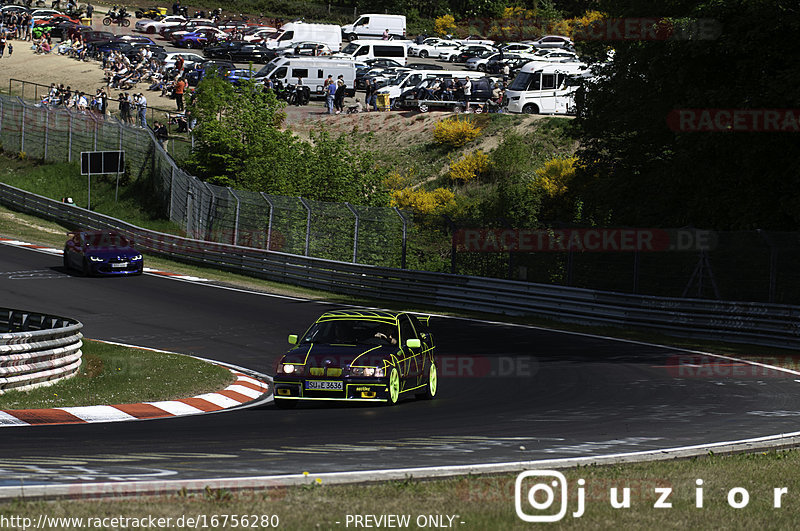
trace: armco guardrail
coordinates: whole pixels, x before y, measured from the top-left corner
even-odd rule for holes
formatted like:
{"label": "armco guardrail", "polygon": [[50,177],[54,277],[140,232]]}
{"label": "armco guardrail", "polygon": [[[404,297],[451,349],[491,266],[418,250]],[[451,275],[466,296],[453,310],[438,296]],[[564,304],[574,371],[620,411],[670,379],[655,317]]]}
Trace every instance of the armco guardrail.
{"label": "armco guardrail", "polygon": [[0,184],[0,203],[14,209],[58,221],[67,225],[92,229],[114,229],[130,236],[140,250],[190,263],[223,269],[283,283],[351,295],[424,305],[510,315],[541,315],[561,321],[647,328],[677,335],[791,348],[800,346],[800,307],[787,305],[680,299],[625,294],[495,279],[360,265],[190,239],[146,230],[109,217]]}
{"label": "armco guardrail", "polygon": [[0,394],[11,389],[22,390],[51,384],[76,375],[81,364],[82,335],[80,331],[82,324],[76,320],[32,312],[1,308],[0,313]]}

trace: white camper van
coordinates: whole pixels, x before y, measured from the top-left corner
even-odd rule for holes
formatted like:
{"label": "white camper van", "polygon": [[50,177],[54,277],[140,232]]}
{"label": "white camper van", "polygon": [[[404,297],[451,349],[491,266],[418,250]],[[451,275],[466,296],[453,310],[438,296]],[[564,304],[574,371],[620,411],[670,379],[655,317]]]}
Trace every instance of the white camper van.
{"label": "white camper van", "polygon": [[570,114],[574,112],[574,94],[580,83],[580,79],[590,75],[586,65],[581,63],[560,63],[544,66],[534,63],[530,63],[523,66],[506,91],[505,97],[507,112],[533,114]]}
{"label": "white camper van", "polygon": [[296,45],[297,43],[310,41],[325,44],[334,52],[339,51],[341,47],[341,31],[339,26],[330,24],[319,24],[299,22],[291,22],[285,24],[279,29],[274,37],[264,41],[264,45],[270,48],[283,48]]}
{"label": "white camper van", "polygon": [[359,39],[383,39],[384,32],[388,32],[390,37],[405,39],[406,35],[406,17],[402,15],[374,14],[364,14],[352,24],[342,26],[341,29],[343,40],[352,41]]}
{"label": "white camper van", "polygon": [[335,81],[341,74],[347,87],[346,94],[352,97],[355,93],[355,63],[348,59],[336,59],[328,57],[278,57],[261,68],[254,77],[255,82],[262,82],[268,78],[275,82],[280,81],[285,85],[298,83],[299,78],[302,78],[302,85],[310,87],[311,95],[324,96],[324,81],[330,74]]}
{"label": "white camper van", "polygon": [[407,53],[407,47],[404,41],[397,42],[395,41],[355,40],[345,45],[340,52],[334,55],[335,57],[348,58],[361,62],[371,59],[380,58],[387,58],[392,59],[403,65],[406,65]]}

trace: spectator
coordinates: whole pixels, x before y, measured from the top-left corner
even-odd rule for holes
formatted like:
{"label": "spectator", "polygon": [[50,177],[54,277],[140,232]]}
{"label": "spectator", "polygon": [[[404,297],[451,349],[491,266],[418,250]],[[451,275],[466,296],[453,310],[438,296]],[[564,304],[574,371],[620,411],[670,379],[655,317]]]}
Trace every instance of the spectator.
{"label": "spectator", "polygon": [[158,121],[154,121],[153,131],[154,135],[158,141],[162,148],[166,150],[166,147],[169,136],[166,126]]}
{"label": "spectator", "polygon": [[176,101],[177,111],[184,111],[184,96],[185,90],[187,85],[185,80],[180,76],[175,83],[174,88],[174,92]]}
{"label": "spectator", "polygon": [[94,7],[89,1],[86,6],[86,18],[90,19],[90,26],[91,24],[91,20],[93,15],[94,9]]}
{"label": "spectator", "polygon": [[462,86],[463,93],[465,101],[465,105],[466,111],[470,111],[470,102],[472,91],[472,84],[470,80],[469,76],[467,76]]}
{"label": "spectator", "polygon": [[368,77],[365,81],[365,103],[367,106],[367,110],[370,111],[369,106],[372,106],[372,111],[377,111],[377,95],[374,86]]}
{"label": "spectator", "polygon": [[138,113],[138,125],[144,128],[148,127],[147,126],[146,116],[147,108],[147,101],[143,93],[139,93],[136,97],[136,106]]}
{"label": "spectator", "polygon": [[339,75],[336,84],[336,88],[334,94],[334,106],[336,110],[336,114],[339,114],[344,111],[344,101],[346,89],[346,85],[343,78],[343,75]]}
{"label": "spectator", "polygon": [[332,82],[328,84],[326,79],[327,84],[325,88],[326,96],[326,102],[328,114],[334,114],[334,101],[337,88],[336,83]]}
{"label": "spectator", "polygon": [[389,30],[388,28],[383,32],[382,36],[382,40],[389,40]]}

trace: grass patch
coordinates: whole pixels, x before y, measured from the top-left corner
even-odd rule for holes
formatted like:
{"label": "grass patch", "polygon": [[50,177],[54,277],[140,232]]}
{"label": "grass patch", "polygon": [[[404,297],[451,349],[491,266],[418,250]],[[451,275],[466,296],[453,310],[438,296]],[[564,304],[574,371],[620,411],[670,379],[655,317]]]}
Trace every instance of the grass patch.
{"label": "grass patch", "polygon": [[71,379],[62,381],[50,386],[24,391],[10,391],[0,396],[0,409],[46,408],[106,404],[119,404],[184,398],[222,389],[235,379],[227,369],[188,356],[160,353],[86,340],[82,349],[83,358],[79,374]]}
{"label": "grass patch", "polygon": [[[693,459],[626,465],[581,467],[564,471],[568,481],[567,516],[553,528],[580,529],[704,529],[721,527],[736,529],[761,528],[766,521],[774,529],[793,529],[796,525],[800,478],[794,472],[800,464],[800,451],[790,450],[722,457],[714,456]],[[412,479],[365,485],[316,485],[237,493],[208,489],[205,493],[190,495],[178,493],[161,497],[91,501],[67,500],[27,502],[17,501],[0,505],[0,513],[36,519],[41,512],[53,517],[141,517],[150,514],[175,520],[183,516],[205,515],[209,519],[216,514],[278,515],[281,529],[344,529],[347,515],[409,515],[413,529],[418,517],[432,515],[456,515],[452,528],[469,529],[530,529],[532,525],[517,518],[514,506],[514,485],[516,473],[496,476],[466,477],[429,481]],[[734,509],[728,503],[728,492],[736,487],[748,490],[750,501],[746,508]],[[624,488],[630,488],[630,508],[613,509],[608,501],[610,488],[617,488],[621,498]],[[577,506],[577,479],[585,479],[586,514],[578,518],[571,517]],[[653,508],[659,495],[654,488],[670,488],[672,508]],[[781,508],[773,508],[773,488],[788,488]],[[696,479],[703,479],[703,508],[696,508]],[[231,529],[220,522],[214,527]]]}
{"label": "grass patch", "polygon": [[[0,174],[4,183],[49,198],[59,200],[64,197],[72,197],[78,206],[86,207],[88,196],[88,178],[80,174],[80,167],[78,163],[66,163],[40,164],[36,161],[23,160],[0,153]],[[114,217],[144,228],[167,233],[181,235],[182,231],[179,226],[164,219],[157,210],[147,208],[147,202],[142,201],[143,195],[140,182],[124,177],[120,182],[118,201],[115,200],[116,188],[116,176],[92,176],[91,199],[91,210]]]}

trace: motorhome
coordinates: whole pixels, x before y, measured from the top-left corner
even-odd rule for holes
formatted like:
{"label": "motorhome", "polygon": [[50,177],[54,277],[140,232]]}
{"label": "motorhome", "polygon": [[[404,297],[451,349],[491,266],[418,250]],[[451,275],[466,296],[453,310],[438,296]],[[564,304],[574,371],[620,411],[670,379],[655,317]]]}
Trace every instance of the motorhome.
{"label": "motorhome", "polygon": [[505,92],[505,106],[508,112],[532,114],[570,114],[574,112],[574,93],[580,85],[580,79],[591,76],[585,64],[581,63],[558,63],[544,66],[534,63],[525,64]]}
{"label": "motorhome", "polygon": [[328,57],[278,57],[260,69],[253,78],[256,83],[262,83],[267,79],[271,79],[275,84],[279,81],[285,85],[302,83],[302,85],[310,87],[311,96],[324,96],[324,82],[330,74],[335,81],[341,74],[347,88],[345,93],[349,96],[353,96],[355,92],[355,64],[352,60],[344,59],[336,59]]}
{"label": "motorhome", "polygon": [[[476,78],[476,72],[470,71],[427,70],[408,70],[400,73],[385,86],[381,88],[376,92],[379,94],[388,94],[391,102],[400,96],[405,91],[418,85],[424,80],[430,78],[457,78],[462,79],[468,77]],[[482,73],[477,75],[482,78]]]}
{"label": "motorhome", "polygon": [[369,59],[384,58],[392,59],[403,65],[406,65],[407,53],[407,47],[406,42],[365,40],[355,40],[344,46],[338,54],[333,55],[337,57],[348,58],[362,62]]}
{"label": "motorhome", "polygon": [[358,39],[383,39],[386,32],[391,38],[400,38],[405,39],[406,35],[406,17],[402,15],[374,14],[364,14],[352,24],[342,26],[341,29],[342,38],[351,42]]}
{"label": "motorhome", "polygon": [[291,22],[283,25],[274,36],[263,41],[264,45],[270,48],[283,48],[295,45],[301,42],[313,42],[325,44],[333,51],[336,52],[340,50],[342,41],[341,36],[341,30],[339,26],[330,24],[319,24],[299,22]]}

